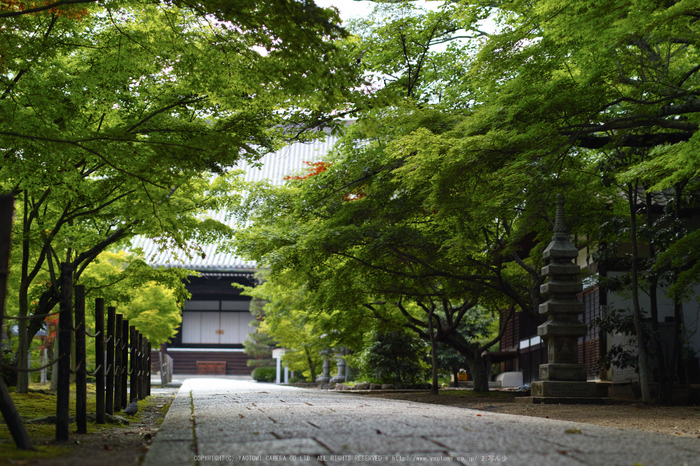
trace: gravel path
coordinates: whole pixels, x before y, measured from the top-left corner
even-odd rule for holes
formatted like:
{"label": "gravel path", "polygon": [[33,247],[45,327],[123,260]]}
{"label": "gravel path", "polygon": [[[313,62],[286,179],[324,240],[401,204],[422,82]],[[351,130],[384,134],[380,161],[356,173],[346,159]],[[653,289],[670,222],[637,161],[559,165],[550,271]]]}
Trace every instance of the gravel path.
{"label": "gravel path", "polygon": [[419,465],[442,463],[472,464],[485,463],[504,463],[510,465],[700,465],[700,439],[602,427],[593,425],[397,400],[364,397],[355,395],[222,379],[187,379],[181,388],[145,459],[144,466],[217,463],[222,464],[356,464],[361,463]]}

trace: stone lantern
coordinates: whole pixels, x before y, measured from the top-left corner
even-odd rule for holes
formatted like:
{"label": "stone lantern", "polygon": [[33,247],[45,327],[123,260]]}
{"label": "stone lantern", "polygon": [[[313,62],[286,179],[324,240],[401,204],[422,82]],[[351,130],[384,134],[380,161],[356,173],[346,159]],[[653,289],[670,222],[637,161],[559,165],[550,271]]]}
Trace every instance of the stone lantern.
{"label": "stone lantern", "polygon": [[548,320],[537,328],[537,334],[546,341],[548,360],[547,364],[540,365],[539,370],[540,381],[531,383],[531,393],[533,397],[567,398],[596,397],[596,384],[587,382],[587,366],[578,363],[578,338],[587,335],[587,326],[578,320],[578,315],[584,313],[584,305],[578,301],[577,296],[582,290],[582,283],[579,275],[580,267],[571,261],[578,257],[578,249],[570,242],[564,222],[563,195],[557,195],[557,211],[553,239],[543,253],[543,257],[548,263],[541,272],[550,279],[540,287],[541,294],[548,300],[539,306],[539,313],[547,315]]}
{"label": "stone lantern", "polygon": [[343,357],[343,348],[340,352],[336,357],[337,373],[334,377],[330,379],[330,383],[342,383],[346,382],[346,363]]}
{"label": "stone lantern", "polygon": [[332,352],[328,349],[327,349],[320,352],[323,358],[322,370],[322,374],[318,377],[317,377],[315,382],[322,384],[327,384],[331,380],[330,373],[330,362],[328,358]]}

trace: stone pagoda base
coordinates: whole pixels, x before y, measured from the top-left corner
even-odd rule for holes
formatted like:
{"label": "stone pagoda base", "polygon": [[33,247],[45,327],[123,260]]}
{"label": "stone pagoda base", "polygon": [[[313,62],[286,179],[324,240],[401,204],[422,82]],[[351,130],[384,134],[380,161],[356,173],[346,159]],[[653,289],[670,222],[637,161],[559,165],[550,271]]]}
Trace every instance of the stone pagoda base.
{"label": "stone pagoda base", "polygon": [[597,397],[596,384],[592,382],[578,381],[539,381],[531,383],[531,395],[539,397]]}
{"label": "stone pagoda base", "polygon": [[599,384],[594,382],[572,381],[538,381],[531,384],[531,396],[520,397],[516,398],[516,402],[528,404],[609,404],[613,400],[607,396],[607,384]]}
{"label": "stone pagoda base", "polygon": [[603,397],[549,397],[527,396],[514,398],[516,403],[525,404],[594,404],[598,405],[607,404],[613,404],[613,400],[611,398]]}

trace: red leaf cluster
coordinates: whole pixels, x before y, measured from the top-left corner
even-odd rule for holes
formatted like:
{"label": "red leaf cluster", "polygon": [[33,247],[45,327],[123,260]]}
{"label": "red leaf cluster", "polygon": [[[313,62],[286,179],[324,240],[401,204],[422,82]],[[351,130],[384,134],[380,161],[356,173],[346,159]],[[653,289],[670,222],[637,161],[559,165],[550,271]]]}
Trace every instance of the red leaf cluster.
{"label": "red leaf cluster", "polygon": [[325,171],[330,167],[331,163],[322,161],[318,162],[313,162],[303,161],[304,164],[308,165],[307,173],[303,175],[295,175],[297,176],[289,175],[283,178],[285,181],[290,180],[303,180],[319,174]]}
{"label": "red leaf cluster", "polygon": [[47,349],[51,347],[56,337],[57,330],[58,324],[58,314],[54,314],[49,316],[45,318],[46,326],[47,327],[46,332],[47,334],[42,343],[39,347],[39,349]]}

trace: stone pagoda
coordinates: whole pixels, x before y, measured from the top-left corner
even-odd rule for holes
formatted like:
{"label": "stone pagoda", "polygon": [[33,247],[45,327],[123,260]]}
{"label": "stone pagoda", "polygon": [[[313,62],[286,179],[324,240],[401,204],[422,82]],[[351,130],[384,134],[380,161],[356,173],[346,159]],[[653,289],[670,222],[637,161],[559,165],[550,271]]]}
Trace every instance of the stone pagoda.
{"label": "stone pagoda", "polygon": [[587,382],[587,366],[578,363],[578,338],[587,335],[587,326],[578,320],[578,315],[584,312],[584,305],[578,301],[577,296],[582,290],[582,283],[579,275],[580,267],[571,261],[578,257],[578,249],[570,242],[564,220],[564,200],[561,194],[557,196],[557,208],[553,239],[543,253],[543,257],[548,264],[542,270],[542,274],[548,277],[547,283],[541,285],[541,294],[548,300],[539,306],[539,313],[547,315],[548,320],[537,328],[538,335],[544,339],[547,345],[548,363],[539,366],[539,381],[531,383],[532,401],[539,402],[548,399],[558,402],[564,402],[563,398],[579,402],[584,401],[577,398],[596,397],[596,383]]}

